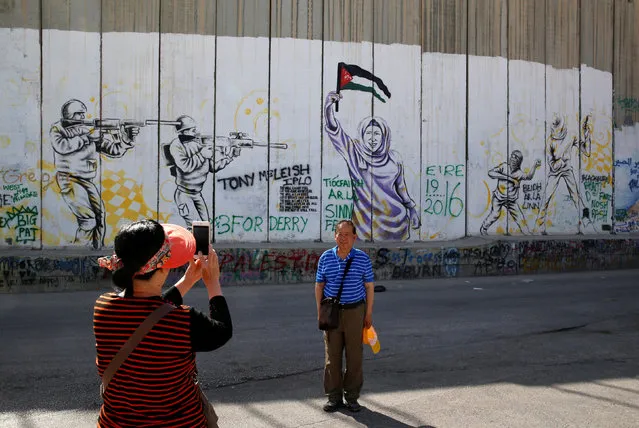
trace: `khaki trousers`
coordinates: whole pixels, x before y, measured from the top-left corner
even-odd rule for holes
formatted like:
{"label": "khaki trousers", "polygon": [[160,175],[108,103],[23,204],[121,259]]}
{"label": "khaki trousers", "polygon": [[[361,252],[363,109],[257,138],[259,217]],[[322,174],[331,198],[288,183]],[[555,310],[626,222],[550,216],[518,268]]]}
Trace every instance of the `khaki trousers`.
{"label": "khaki trousers", "polygon": [[[366,310],[366,303],[353,308],[339,310],[339,326],[336,330],[324,331],[325,355],[324,384],[325,393],[331,401],[342,401],[342,394],[347,401],[358,400],[363,383],[363,345],[362,340],[364,319]],[[344,373],[342,373],[342,364],[344,350],[346,355],[346,365]]]}

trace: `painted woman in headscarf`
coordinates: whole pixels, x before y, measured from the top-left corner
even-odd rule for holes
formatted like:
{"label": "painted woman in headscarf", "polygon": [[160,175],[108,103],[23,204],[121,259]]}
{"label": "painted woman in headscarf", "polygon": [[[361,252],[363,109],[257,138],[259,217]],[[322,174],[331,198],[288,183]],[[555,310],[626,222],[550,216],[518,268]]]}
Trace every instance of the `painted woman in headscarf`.
{"label": "painted woman in headscarf", "polygon": [[420,217],[408,192],[404,176],[404,168],[398,153],[390,149],[391,139],[390,129],[385,121],[378,117],[367,117],[360,122],[358,129],[358,137],[354,139],[347,135],[335,116],[334,103],[342,97],[335,92],[328,92],[325,103],[325,130],[338,153],[346,160],[352,183],[363,183],[363,186],[356,185],[352,186],[353,196],[353,220],[359,238],[366,241],[376,240],[406,240],[410,238],[409,223],[415,229],[420,228]]}

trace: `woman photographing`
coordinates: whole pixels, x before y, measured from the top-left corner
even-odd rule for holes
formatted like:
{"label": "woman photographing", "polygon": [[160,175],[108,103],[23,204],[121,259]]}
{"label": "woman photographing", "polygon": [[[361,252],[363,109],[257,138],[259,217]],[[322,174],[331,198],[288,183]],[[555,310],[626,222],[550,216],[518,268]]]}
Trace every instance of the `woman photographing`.
{"label": "woman photographing", "polygon": [[[189,231],[177,225],[162,225],[152,220],[145,220],[123,226],[114,240],[114,256],[99,258],[99,265],[113,271],[113,283],[119,291],[106,293],[97,299],[94,310],[94,331],[96,342],[98,372],[103,381],[103,402],[98,420],[98,427],[160,426],[173,427],[216,427],[217,417],[197,384],[196,352],[208,352],[223,346],[232,337],[232,324],[226,300],[222,295],[218,257],[211,247],[207,256],[195,255],[195,239]],[[200,278],[208,290],[209,316],[183,304],[183,297]],[[171,269],[187,264],[185,275],[174,285],[163,292],[163,287]],[[146,334],[140,334],[146,324]],[[139,342],[131,347],[136,338]]]}

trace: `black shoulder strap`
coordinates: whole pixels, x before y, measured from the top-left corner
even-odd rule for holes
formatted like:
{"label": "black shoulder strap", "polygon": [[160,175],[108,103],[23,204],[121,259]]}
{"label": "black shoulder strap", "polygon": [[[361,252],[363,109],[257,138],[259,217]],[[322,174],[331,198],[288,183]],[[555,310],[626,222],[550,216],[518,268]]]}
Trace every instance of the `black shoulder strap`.
{"label": "black shoulder strap", "polygon": [[344,272],[340,286],[336,299],[339,304],[340,300],[342,294],[345,277],[347,274],[350,268],[351,264],[353,260],[352,256],[346,263],[345,269]]}

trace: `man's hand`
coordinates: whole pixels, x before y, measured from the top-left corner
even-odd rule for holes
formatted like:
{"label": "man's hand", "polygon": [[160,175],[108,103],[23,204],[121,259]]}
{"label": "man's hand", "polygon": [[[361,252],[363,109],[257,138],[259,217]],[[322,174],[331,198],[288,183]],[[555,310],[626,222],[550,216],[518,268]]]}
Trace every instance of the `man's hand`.
{"label": "man's hand", "polygon": [[372,314],[373,313],[367,312],[364,319],[364,327],[366,328],[370,328],[372,325]]}
{"label": "man's hand", "polygon": [[535,162],[534,167],[535,169],[540,168],[542,163],[540,159],[537,159]]}

